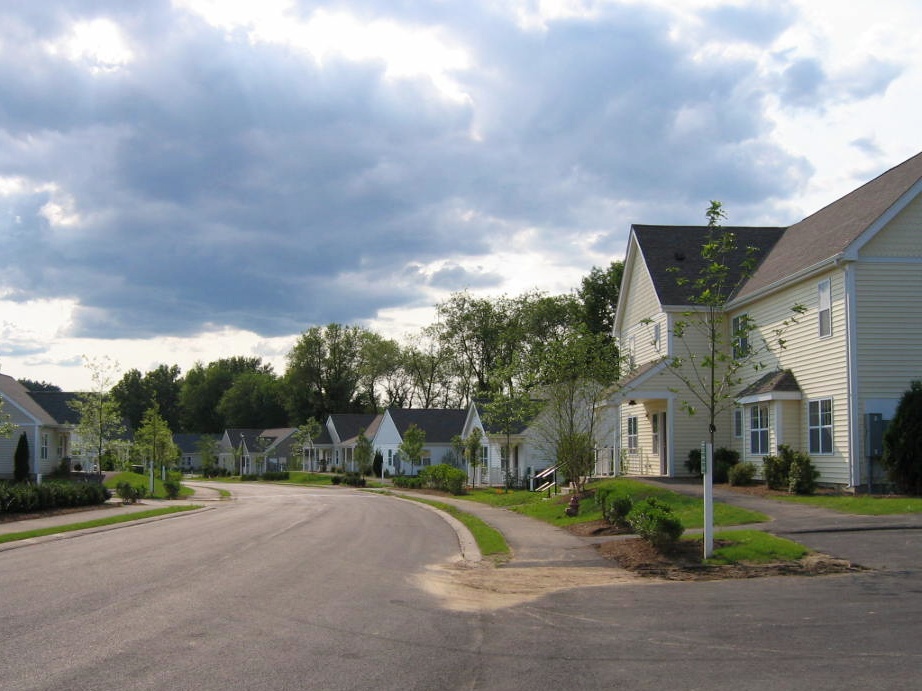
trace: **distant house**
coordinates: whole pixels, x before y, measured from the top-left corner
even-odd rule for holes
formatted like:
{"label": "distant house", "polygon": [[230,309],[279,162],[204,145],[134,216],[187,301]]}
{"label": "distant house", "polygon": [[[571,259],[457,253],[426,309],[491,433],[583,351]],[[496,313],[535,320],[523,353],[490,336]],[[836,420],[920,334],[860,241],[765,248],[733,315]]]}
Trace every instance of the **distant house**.
{"label": "distant house", "polygon": [[59,469],[63,460],[70,458],[75,419],[73,412],[66,405],[66,400],[74,395],[57,392],[30,392],[12,377],[0,373],[0,391],[4,404],[3,409],[15,426],[14,434],[8,438],[0,438],[0,478],[12,478],[14,474],[14,455],[20,436],[25,433],[30,451],[30,476],[47,475]]}
{"label": "distant house", "polygon": [[180,451],[180,458],[179,462],[180,468],[184,473],[198,473],[202,471],[203,467],[203,461],[200,449],[200,444],[204,438],[212,438],[216,443],[216,452],[221,439],[221,435],[211,434],[185,433],[178,433],[173,435],[173,442]]}
{"label": "distant house", "polygon": [[231,474],[250,475],[261,475],[269,471],[278,471],[294,469],[290,464],[300,464],[300,450],[296,448],[293,436],[297,428],[254,429],[250,428],[233,428],[225,430],[218,445],[218,465]]}
{"label": "distant house", "polygon": [[325,425],[326,434],[314,444],[314,448],[328,464],[328,469],[355,470],[354,451],[359,435],[363,433],[368,438],[373,440],[377,427],[380,423],[381,415],[372,413],[340,413],[329,415]]}
{"label": "distant house", "polygon": [[[373,439],[374,448],[382,453],[384,469],[392,475],[417,475],[422,467],[447,463],[460,467],[464,467],[462,459],[457,457],[452,447],[452,438],[463,435],[468,413],[465,409],[401,409],[393,408],[385,411]],[[413,463],[400,452],[400,446],[408,429],[414,425],[426,434],[420,463]]]}
{"label": "distant house", "polygon": [[[785,333],[786,346],[763,359],[765,370],[743,372],[745,378],[734,393],[735,405],[717,423],[717,445],[732,448],[761,468],[762,457],[775,453],[781,444],[809,453],[823,483],[854,487],[866,484],[880,454],[881,432],[911,380],[922,378],[922,322],[917,317],[922,291],[922,158],[919,154],[787,229],[732,227],[740,247],[753,246],[758,252],[758,266],[724,306],[728,343],[734,323],[746,318],[758,327],[752,339],[780,328],[796,303],[807,310]],[[707,437],[707,421],[701,416],[688,416],[681,405],[683,385],[666,362],[686,349],[701,354],[706,344],[690,335],[677,339],[674,324],[696,308],[676,281],[675,270],[693,277],[706,231],[705,227],[636,225],[631,228],[614,330],[629,362],[629,372],[608,401],[615,419],[616,472],[674,477],[686,472],[683,461]]]}

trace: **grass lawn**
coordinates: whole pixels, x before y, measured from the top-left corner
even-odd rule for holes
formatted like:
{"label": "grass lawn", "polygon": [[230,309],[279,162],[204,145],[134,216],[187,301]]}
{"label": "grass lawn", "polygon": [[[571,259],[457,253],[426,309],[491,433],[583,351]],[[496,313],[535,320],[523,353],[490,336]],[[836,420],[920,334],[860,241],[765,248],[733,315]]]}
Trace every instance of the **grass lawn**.
{"label": "grass lawn", "polygon": [[176,505],[151,510],[118,515],[94,520],[75,523],[67,525],[50,527],[0,535],[0,543],[4,543],[55,534],[134,521],[146,518],[193,510],[203,508],[196,505]]}
{"label": "grass lawn", "polygon": [[914,497],[847,496],[843,495],[788,496],[774,495],[770,498],[791,502],[806,504],[849,514],[868,515],[889,515],[922,512],[922,498]]}
{"label": "grass lawn", "polygon": [[[118,484],[122,482],[127,482],[134,487],[141,489],[147,492],[149,488],[149,476],[131,472],[122,472],[106,479],[104,485],[114,493]],[[152,498],[166,499],[167,495],[162,481],[155,477],[154,480],[154,495],[148,495]],[[187,498],[194,495],[194,490],[185,486],[181,486],[180,493],[180,498]]]}
{"label": "grass lawn", "polygon": [[[731,544],[715,548],[712,557],[705,562],[712,564],[755,563],[761,564],[779,562],[796,561],[808,554],[810,550],[795,542],[760,531],[741,530],[715,533],[715,542],[728,540]],[[700,539],[700,536],[690,536],[690,539]]]}
{"label": "grass lawn", "polygon": [[[545,494],[531,492],[524,490],[505,492],[501,490],[474,490],[462,498],[507,508],[552,524],[563,527],[574,524],[602,519],[601,509],[591,498],[582,500],[579,515],[573,517],[566,516],[565,511],[568,499],[560,495],[547,499]],[[627,478],[616,478],[590,484],[588,489],[614,488],[619,496],[628,496],[637,501],[651,496],[669,505],[686,529],[703,528],[703,500],[684,495]],[[768,521],[768,517],[760,513],[715,502],[714,509],[714,524],[720,526],[738,525]]]}

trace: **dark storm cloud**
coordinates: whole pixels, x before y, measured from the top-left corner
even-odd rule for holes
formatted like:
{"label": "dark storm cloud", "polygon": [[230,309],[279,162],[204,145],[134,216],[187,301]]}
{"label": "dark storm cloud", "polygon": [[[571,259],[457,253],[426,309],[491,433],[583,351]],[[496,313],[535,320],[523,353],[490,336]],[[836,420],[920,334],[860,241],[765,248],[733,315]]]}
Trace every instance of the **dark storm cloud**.
{"label": "dark storm cloud", "polygon": [[[235,326],[269,336],[298,332],[313,323],[367,321],[382,309],[419,304],[420,286],[448,290],[501,285],[499,275],[468,269],[518,226],[538,229],[534,247],[589,270],[592,264],[573,249],[587,228],[612,230],[595,244],[620,253],[629,222],[697,222],[706,200],[718,196],[732,207],[778,198],[803,183],[806,165],[769,142],[754,63],[740,59],[700,62],[669,37],[669,19],[658,10],[616,5],[597,18],[552,21],[543,30],[526,30],[488,4],[440,3],[421,10],[413,3],[334,3],[365,18],[402,18],[422,27],[434,25],[469,52],[472,67],[450,74],[470,100],[445,99],[426,78],[388,79],[381,61],[357,62],[326,55],[322,64],[288,46],[249,42],[243,31],[228,34],[166,3],[45,3],[0,13],[0,178],[23,177],[30,189],[0,199],[6,244],[0,268],[19,292],[15,298],[72,297],[82,304],[71,335],[114,337],[196,333],[206,324]],[[127,36],[134,60],[123,68],[97,73],[48,52],[45,46],[70,30],[71,22],[111,16]],[[720,30],[748,41],[765,44],[791,21],[791,10],[760,5],[755,13],[723,11]],[[792,66],[784,78],[790,103],[808,102],[824,84],[821,67],[804,62]],[[883,88],[892,74],[883,66],[868,83],[852,83],[854,93]],[[50,205],[68,207],[81,221],[70,225],[49,223]],[[599,215],[608,202],[624,204],[636,216],[617,218]],[[433,273],[420,272],[429,263],[442,265]],[[317,5],[302,5],[306,17]]]}

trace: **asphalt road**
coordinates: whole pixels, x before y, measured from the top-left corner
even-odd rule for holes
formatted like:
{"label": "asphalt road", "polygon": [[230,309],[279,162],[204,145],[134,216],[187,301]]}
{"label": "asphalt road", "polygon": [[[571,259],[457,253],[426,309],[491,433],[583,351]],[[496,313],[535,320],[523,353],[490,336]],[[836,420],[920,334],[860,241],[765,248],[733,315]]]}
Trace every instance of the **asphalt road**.
{"label": "asphalt road", "polygon": [[317,490],[279,486],[240,485],[236,500],[201,513],[31,545],[0,553],[0,689],[526,689],[546,687],[572,689],[918,689],[922,678],[922,575],[917,567],[822,578],[778,578],[706,583],[627,583],[565,590],[514,605],[459,613],[419,586],[417,578],[430,566],[459,559],[458,540],[452,529],[428,509],[395,498],[345,490]]}

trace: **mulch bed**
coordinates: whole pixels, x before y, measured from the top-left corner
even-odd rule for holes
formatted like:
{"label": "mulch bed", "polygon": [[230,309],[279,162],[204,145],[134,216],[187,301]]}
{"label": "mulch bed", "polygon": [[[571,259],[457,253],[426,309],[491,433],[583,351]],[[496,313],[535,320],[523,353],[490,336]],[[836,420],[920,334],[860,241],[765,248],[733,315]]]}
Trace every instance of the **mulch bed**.
{"label": "mulch bed", "polygon": [[[815,553],[796,561],[761,564],[742,563],[726,565],[702,564],[703,543],[701,539],[683,540],[667,551],[661,551],[643,539],[635,537],[623,537],[619,539],[602,540],[595,547],[603,557],[616,562],[618,566],[641,576],[678,581],[700,581],[730,579],[744,579],[769,576],[811,576],[853,572],[864,570],[847,561]],[[569,532],[582,537],[613,537],[629,535],[629,530],[613,526],[603,519],[569,526]],[[728,545],[727,541],[715,540],[715,548]]]}

